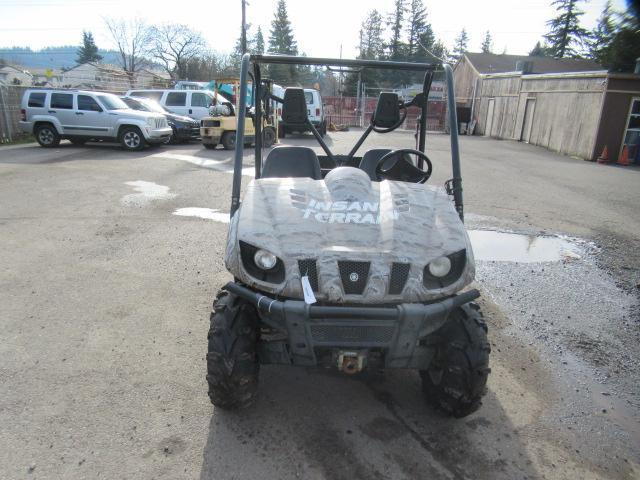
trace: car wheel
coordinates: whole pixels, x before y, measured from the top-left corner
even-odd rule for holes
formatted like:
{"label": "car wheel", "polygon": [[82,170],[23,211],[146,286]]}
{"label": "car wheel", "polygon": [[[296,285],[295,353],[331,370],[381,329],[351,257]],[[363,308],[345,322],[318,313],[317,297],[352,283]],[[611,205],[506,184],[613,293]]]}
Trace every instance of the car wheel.
{"label": "car wheel", "polygon": [[269,148],[274,144],[276,139],[275,130],[273,127],[265,127],[264,131],[263,132],[263,139],[262,146],[265,148]]}
{"label": "car wheel", "polygon": [[145,143],[143,135],[137,127],[126,127],[121,130],[120,135],[120,142],[122,146],[125,150],[136,151],[143,149]]}
{"label": "car wheel", "polygon": [[235,149],[236,139],[236,132],[234,131],[228,131],[224,133],[222,137],[221,142],[225,150],[231,150]]}
{"label": "car wheel", "polygon": [[208,336],[207,365],[207,378],[210,400],[217,407],[229,410],[245,408],[254,402],[258,390],[259,366],[257,354],[257,342],[259,333],[257,312],[249,302],[228,292],[219,292],[214,304],[210,319],[210,328]]}
{"label": "car wheel", "polygon": [[487,338],[487,326],[477,304],[470,303],[454,310],[447,321],[441,328],[425,339],[426,343],[435,349],[435,355],[427,370],[420,371],[423,388],[427,401],[449,415],[460,418],[476,411],[481,404],[481,400],[486,391],[487,378],[490,371],[489,364],[490,344]]}
{"label": "car wheel", "polygon": [[47,124],[43,124],[45,125],[40,125],[36,128],[35,135],[37,141],[42,147],[49,148],[55,147],[59,145],[60,141],[60,136],[53,125]]}

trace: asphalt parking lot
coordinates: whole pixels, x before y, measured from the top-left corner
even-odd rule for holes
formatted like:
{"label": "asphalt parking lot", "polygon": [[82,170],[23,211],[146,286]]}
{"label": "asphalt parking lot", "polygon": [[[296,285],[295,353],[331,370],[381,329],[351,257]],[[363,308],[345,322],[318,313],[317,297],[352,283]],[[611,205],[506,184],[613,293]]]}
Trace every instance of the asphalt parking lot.
{"label": "asphalt parking lot", "polygon": [[[211,303],[218,289],[230,278],[223,264],[231,186],[231,152],[206,150],[197,144],[161,147],[128,154],[115,146],[62,144],[54,150],[31,145],[0,148],[0,359],[0,478],[263,479],[392,479],[640,478],[640,321],[637,309],[640,278],[640,170],[584,162],[520,143],[465,137],[461,139],[467,224],[472,230],[514,232],[530,239],[559,235],[571,244],[572,253],[544,263],[513,260],[478,259],[477,287],[481,289],[493,347],[489,391],[479,412],[460,420],[445,418],[423,403],[417,374],[403,371],[355,378],[318,370],[270,366],[261,368],[260,398],[255,406],[238,414],[215,410],[207,397],[204,356]],[[428,135],[429,152],[434,164],[434,185],[450,178],[447,136]],[[413,138],[408,132],[375,137],[366,145],[411,146]],[[357,131],[328,134],[330,148],[345,152],[355,142]],[[316,146],[311,137],[293,136],[284,143]],[[246,168],[251,172],[251,152],[247,149]]]}

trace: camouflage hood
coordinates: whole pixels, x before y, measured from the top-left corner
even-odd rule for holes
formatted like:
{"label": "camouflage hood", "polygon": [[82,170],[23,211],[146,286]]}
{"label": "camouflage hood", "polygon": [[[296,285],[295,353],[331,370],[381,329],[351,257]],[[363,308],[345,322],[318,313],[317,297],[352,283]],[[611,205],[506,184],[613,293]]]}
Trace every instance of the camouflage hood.
{"label": "camouflage hood", "polygon": [[[449,198],[441,188],[410,183],[389,181],[371,182],[364,172],[356,168],[342,167],[330,172],[324,180],[313,180],[309,178],[274,178],[255,180],[248,185],[241,207],[231,221],[226,258],[227,268],[243,282],[264,291],[292,298],[302,298],[300,276],[307,273],[319,300],[334,303],[390,303],[424,301],[455,293],[474,278],[473,259],[467,234]],[[444,288],[428,289],[423,285],[423,268],[435,258],[466,250],[466,263],[458,280]],[[241,243],[270,251],[282,260],[285,272],[283,280],[275,284],[255,278],[244,266],[253,259],[241,258]]]}

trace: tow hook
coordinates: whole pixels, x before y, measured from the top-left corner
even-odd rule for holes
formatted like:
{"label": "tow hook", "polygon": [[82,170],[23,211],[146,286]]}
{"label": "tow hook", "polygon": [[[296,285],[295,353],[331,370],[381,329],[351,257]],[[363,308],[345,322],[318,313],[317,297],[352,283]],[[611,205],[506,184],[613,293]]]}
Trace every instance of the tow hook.
{"label": "tow hook", "polygon": [[366,352],[350,351],[338,351],[338,360],[337,365],[339,370],[347,374],[354,374],[359,373],[363,369],[365,362],[366,356]]}

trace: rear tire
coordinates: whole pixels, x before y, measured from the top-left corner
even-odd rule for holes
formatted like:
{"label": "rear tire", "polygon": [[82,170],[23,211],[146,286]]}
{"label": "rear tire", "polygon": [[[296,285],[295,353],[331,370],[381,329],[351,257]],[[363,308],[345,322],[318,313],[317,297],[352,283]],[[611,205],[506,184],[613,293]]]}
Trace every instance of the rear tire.
{"label": "rear tire", "polygon": [[445,324],[437,331],[427,338],[427,344],[436,348],[436,353],[429,368],[420,372],[423,388],[427,401],[448,414],[457,418],[466,416],[477,410],[481,404],[481,399],[485,392],[487,379],[490,372],[489,363],[490,345],[487,338],[487,327],[478,306],[471,303],[454,310]]}
{"label": "rear tire", "polygon": [[265,148],[270,148],[275,143],[276,137],[276,133],[274,128],[267,126],[263,131],[263,137],[262,146]]}
{"label": "rear tire", "polygon": [[322,138],[323,137],[326,135],[327,131],[326,122],[323,122],[320,127],[319,132],[319,134]]}
{"label": "rear tire", "polygon": [[218,144],[207,143],[203,143],[204,148],[209,149],[215,149],[217,145]]}
{"label": "rear tire", "polygon": [[43,124],[37,126],[34,133],[37,141],[42,147],[49,148],[57,147],[60,142],[60,136],[53,125],[49,124]]}
{"label": "rear tire", "polygon": [[145,145],[145,141],[143,136],[141,132],[138,127],[125,127],[120,131],[119,140],[121,145],[125,150],[134,151],[138,151],[143,149]]}
{"label": "rear tire", "polygon": [[210,319],[211,324],[208,336],[207,370],[208,393],[211,401],[216,407],[230,410],[244,408],[252,404],[257,393],[259,369],[256,347],[258,338],[257,315],[253,306],[243,299],[225,291],[220,291],[214,304]]}
{"label": "rear tire", "polygon": [[236,132],[234,131],[227,131],[222,135],[221,142],[225,150],[231,150],[235,149],[236,139]]}

